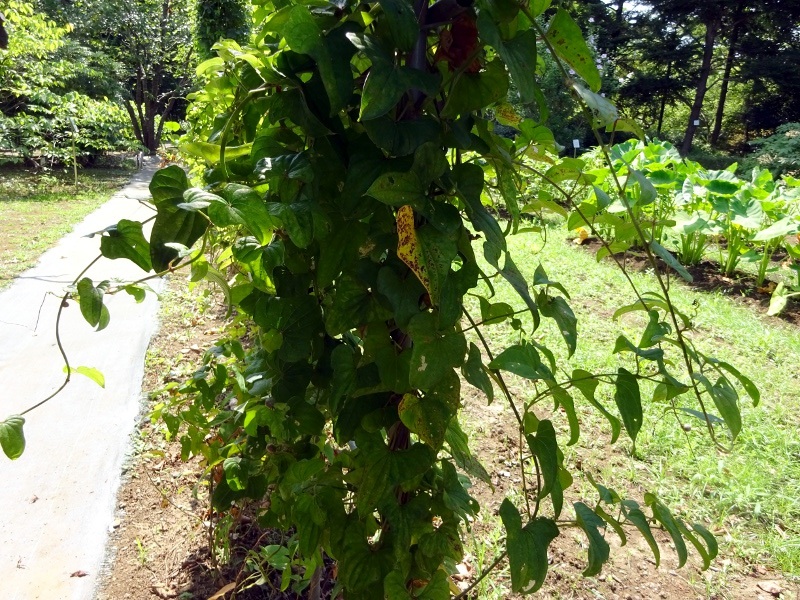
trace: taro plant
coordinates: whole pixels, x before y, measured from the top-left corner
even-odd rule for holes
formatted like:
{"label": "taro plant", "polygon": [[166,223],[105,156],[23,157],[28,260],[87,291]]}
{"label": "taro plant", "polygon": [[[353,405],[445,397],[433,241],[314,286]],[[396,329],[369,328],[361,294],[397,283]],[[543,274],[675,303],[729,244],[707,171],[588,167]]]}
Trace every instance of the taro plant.
{"label": "taro plant", "polygon": [[[318,588],[325,557],[335,560],[337,585],[347,598],[451,598],[450,576],[463,554],[462,536],[481,507],[469,492],[469,478],[489,481],[459,422],[463,386],[475,386],[491,401],[506,401],[518,424],[521,494],[504,500],[498,511],[507,534],[492,564],[508,563],[514,592],[536,592],[546,579],[549,545],[569,528],[581,531],[589,542],[585,576],[596,575],[610,556],[609,532],[626,542],[628,532],[639,531],[660,560],[652,528],[666,528],[683,566],[689,543],[708,567],[718,550],[715,539],[701,524],[685,524],[652,494],[629,500],[596,481],[597,498],[580,497],[572,481],[582,475],[565,460],[565,447],[577,443],[583,431],[576,403],[597,411],[608,421],[614,443],[623,431],[635,445],[648,402],[666,403],[678,421],[684,407],[702,420],[718,445],[741,431],[740,392],[758,402],[758,390],[735,367],[700,353],[685,336],[693,322],[669,300],[668,283],[656,268],[659,293],[641,293],[631,279],[633,302],[616,313],[641,311],[647,323],[636,340],[621,335],[612,349],[619,365],[608,372],[590,373],[567,362],[581,342],[567,287],[549,278],[544,264],[527,282],[509,254],[505,236],[516,230],[522,201],[516,169],[533,169],[523,158],[537,140],[553,140],[541,124],[511,139],[496,135],[486,113],[504,103],[512,80],[524,101],[542,100],[534,70],[538,41],[545,46],[594,125],[613,125],[617,116],[598,92],[601,78],[579,28],[564,9],[550,10],[548,0],[527,3],[382,0],[364,3],[260,2],[251,45],[221,42],[218,57],[200,66],[208,80],[189,115],[199,115],[186,140],[203,180],[195,187],[176,165],[156,172],[150,187],[156,214],[148,237],[140,223],[122,221],[103,232],[100,253],[109,258],[126,258],[156,275],[188,266],[194,278],[217,282],[237,315],[236,324],[204,358],[202,366],[156,411],[170,434],[181,441],[184,458],[199,454],[206,466],[213,510],[221,519],[248,505],[262,526],[287,531],[288,542],[252,555],[253,584],[278,555],[289,586]],[[634,210],[654,201],[654,185],[645,173],[626,165],[627,175],[599,195],[623,206],[630,226],[654,267],[657,256],[682,270]],[[513,310],[518,339],[498,352],[486,342],[491,325],[508,317],[508,305],[484,296],[479,317],[464,300],[484,280],[490,291],[499,279],[511,285],[521,298]],[[103,296],[120,291],[143,295],[143,282],[112,286],[83,274],[69,294],[94,327],[109,323]],[[571,190],[590,181],[578,161],[540,174],[577,211]],[[13,458],[21,452],[22,415],[0,422],[1,447]],[[556,323],[566,349],[559,359],[537,331],[542,318]],[[506,382],[509,373],[532,381],[535,399],[517,399]],[[509,213],[509,226],[503,227],[486,206],[497,203]],[[728,434],[711,426],[723,421]]]}

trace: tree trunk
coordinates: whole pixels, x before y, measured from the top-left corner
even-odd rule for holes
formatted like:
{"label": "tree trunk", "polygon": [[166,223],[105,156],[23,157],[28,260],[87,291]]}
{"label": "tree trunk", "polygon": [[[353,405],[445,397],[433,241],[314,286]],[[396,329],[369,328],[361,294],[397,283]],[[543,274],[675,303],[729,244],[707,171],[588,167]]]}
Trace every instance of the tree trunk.
{"label": "tree trunk", "polygon": [[727,94],[733,65],[735,59],[736,47],[743,23],[742,15],[743,9],[743,2],[740,1],[737,5],[732,28],[724,70],[720,93],[713,130],[710,137],[710,145],[716,146],[721,131]]}
{"label": "tree trunk", "polygon": [[[661,97],[657,126],[657,135],[660,136],[662,131],[666,104],[667,100],[667,92],[668,91],[664,90]],[[671,60],[668,64],[666,78],[667,82],[669,82],[671,77],[673,63]]]}
{"label": "tree trunk", "polygon": [[697,126],[694,122],[699,121],[705,96],[708,88],[708,81],[711,75],[714,46],[721,23],[721,18],[717,17],[705,24],[706,28],[703,57],[695,94],[694,101],[692,105],[686,132],[681,145],[681,154],[685,156],[691,149],[694,136],[696,132]]}

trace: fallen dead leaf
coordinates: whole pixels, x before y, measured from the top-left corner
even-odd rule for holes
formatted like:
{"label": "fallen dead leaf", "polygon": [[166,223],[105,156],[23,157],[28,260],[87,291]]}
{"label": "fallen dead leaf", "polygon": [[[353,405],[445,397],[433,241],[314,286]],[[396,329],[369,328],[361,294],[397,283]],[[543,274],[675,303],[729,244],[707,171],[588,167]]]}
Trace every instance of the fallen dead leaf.
{"label": "fallen dead leaf", "polygon": [[89,573],[85,571],[81,570],[77,570],[70,575],[70,577],[85,577],[89,575]]}
{"label": "fallen dead leaf", "polygon": [[230,591],[234,590],[236,586],[236,582],[232,582],[224,586],[207,600],[218,600],[222,598]]}

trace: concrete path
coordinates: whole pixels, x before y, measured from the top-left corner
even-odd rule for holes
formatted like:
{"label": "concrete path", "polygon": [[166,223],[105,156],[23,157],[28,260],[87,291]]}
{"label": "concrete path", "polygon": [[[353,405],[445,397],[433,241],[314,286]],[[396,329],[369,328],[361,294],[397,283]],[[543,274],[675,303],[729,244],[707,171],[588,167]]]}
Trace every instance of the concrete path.
{"label": "concrete path", "polygon": [[[139,305],[125,292],[105,299],[111,316],[109,327],[97,333],[81,317],[77,303],[71,301],[62,316],[61,337],[72,366],[97,367],[105,376],[105,390],[84,376],[75,375],[65,391],[26,416],[25,431],[27,445],[23,456],[12,462],[0,453],[0,598],[7,600],[89,600],[93,595],[105,550],[107,535],[112,523],[122,464],[139,411],[144,354],[156,324],[158,301],[152,293]],[[55,315],[64,289],[99,252],[99,239],[83,237],[126,218],[142,221],[155,213],[138,201],[149,197],[148,186],[156,167],[152,161],[121,191],[91,215],[0,296],[0,419],[18,413],[52,393],[63,381],[62,362],[54,338]],[[129,260],[101,260],[86,275],[96,282],[115,277],[135,280],[145,274]],[[150,286],[159,291],[161,282],[155,279]]]}

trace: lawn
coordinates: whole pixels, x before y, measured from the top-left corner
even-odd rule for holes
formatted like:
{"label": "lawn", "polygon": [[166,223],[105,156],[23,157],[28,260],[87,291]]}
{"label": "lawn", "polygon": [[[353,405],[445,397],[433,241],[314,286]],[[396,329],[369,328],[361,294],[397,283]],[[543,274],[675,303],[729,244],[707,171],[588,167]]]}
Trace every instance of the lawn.
{"label": "lawn", "polygon": [[[761,402],[755,407],[740,393],[744,427],[734,444],[724,427],[715,427],[719,442],[732,448],[728,453],[713,446],[703,422],[680,412],[680,422],[666,403],[651,402],[652,389],[642,388],[645,419],[635,450],[623,433],[613,450],[609,449],[610,427],[594,409],[576,400],[582,431],[578,444],[567,447],[567,418],[558,412],[553,416],[570,470],[590,472],[599,482],[639,501],[644,491],[654,492],[684,520],[704,524],[720,539],[720,559],[732,566],[730,572],[746,573],[755,565],[777,571],[790,578],[800,576],[800,349],[800,329],[718,293],[697,292],[675,278],[671,279],[671,298],[678,308],[693,317],[694,328],[688,336],[698,350],[734,364],[761,389]],[[620,333],[637,340],[646,321],[640,312],[612,319],[616,309],[637,299],[617,265],[608,260],[597,263],[592,253],[574,244],[562,224],[550,224],[539,234],[509,237],[510,251],[529,282],[536,267],[542,263],[550,279],[563,283],[571,295],[570,305],[578,319],[578,350],[567,360],[565,345],[552,319],[544,319],[532,338],[554,350],[560,365],[565,369],[582,368],[592,372],[614,372],[619,365],[631,368],[632,361],[611,353]],[[488,341],[495,354],[518,339],[519,334],[506,323],[489,327]],[[510,377],[510,385],[519,405],[534,398],[535,390],[528,380]],[[579,476],[572,491],[573,498],[594,504],[598,492]],[[652,272],[629,272],[640,292],[658,290]],[[522,303],[509,286],[496,282],[497,300],[521,309]],[[489,458],[494,450],[485,451],[490,439],[485,435],[486,423],[472,423],[470,434]],[[727,568],[716,573],[714,587],[726,597],[737,597],[725,574]],[[497,517],[485,516],[484,532],[497,526]],[[602,399],[609,408],[615,405],[610,388]],[[472,546],[476,555],[486,554],[483,540]],[[486,587],[479,597],[493,597]],[[471,314],[481,314],[476,301]],[[551,401],[546,402],[542,410],[551,411]],[[494,404],[505,402],[501,395]]]}
{"label": "lawn", "polygon": [[35,264],[41,254],[53,245],[87,215],[106,201],[130,179],[131,171],[120,169],[86,169],[79,172],[78,186],[74,185],[71,173],[49,172],[34,172],[13,168],[3,168],[0,172],[0,289],[8,286],[15,277]]}

